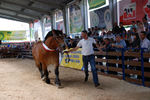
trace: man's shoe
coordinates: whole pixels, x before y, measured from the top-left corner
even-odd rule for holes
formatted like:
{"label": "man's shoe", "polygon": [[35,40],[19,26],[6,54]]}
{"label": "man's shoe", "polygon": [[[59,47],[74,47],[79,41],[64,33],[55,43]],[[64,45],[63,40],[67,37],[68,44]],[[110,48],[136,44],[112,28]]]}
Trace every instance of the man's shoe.
{"label": "man's shoe", "polygon": [[88,80],[88,76],[89,76],[88,74],[85,78],[84,82],[87,82]]}
{"label": "man's shoe", "polygon": [[99,82],[98,84],[95,84],[95,88],[96,87],[100,86]]}

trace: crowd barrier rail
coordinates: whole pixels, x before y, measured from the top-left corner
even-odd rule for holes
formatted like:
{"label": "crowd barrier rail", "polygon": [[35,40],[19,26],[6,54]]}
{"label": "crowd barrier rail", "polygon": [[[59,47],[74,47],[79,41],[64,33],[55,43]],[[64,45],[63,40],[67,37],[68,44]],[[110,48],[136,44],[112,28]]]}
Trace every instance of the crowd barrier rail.
{"label": "crowd barrier rail", "polygon": [[[98,69],[98,73],[102,75],[104,75],[116,78],[125,80],[126,81],[140,85],[147,86],[145,87],[150,87],[150,53],[146,53],[144,52],[144,48],[142,48],[138,51],[140,52],[133,52],[129,50],[122,49],[120,52],[105,52],[95,51],[95,55],[96,67]],[[3,58],[17,57],[24,58],[33,58],[32,54],[32,50],[30,49],[22,49],[12,48],[8,49],[8,50],[4,48],[0,48],[0,57]],[[73,59],[80,60],[80,63],[82,63],[82,58],[78,59],[79,58],[75,58]],[[82,70],[82,65],[81,68],[76,68]],[[82,54],[77,54],[80,55]],[[63,58],[66,59],[68,58]],[[65,64],[65,61],[64,62]]]}
{"label": "crowd barrier rail", "polygon": [[[96,57],[95,62],[96,60],[96,65],[97,69],[99,69],[98,73],[104,75],[117,78],[120,79],[122,79],[129,82],[145,86],[150,87],[150,64],[149,60],[150,56],[150,53],[146,53],[144,52],[144,48],[142,48],[141,47],[140,52],[131,52],[130,50],[128,51],[124,49],[121,50],[121,52],[103,52],[95,51],[95,55]],[[119,66],[120,64],[121,66],[121,67]],[[101,63],[103,64],[100,64]],[[111,66],[112,65],[114,66]]]}

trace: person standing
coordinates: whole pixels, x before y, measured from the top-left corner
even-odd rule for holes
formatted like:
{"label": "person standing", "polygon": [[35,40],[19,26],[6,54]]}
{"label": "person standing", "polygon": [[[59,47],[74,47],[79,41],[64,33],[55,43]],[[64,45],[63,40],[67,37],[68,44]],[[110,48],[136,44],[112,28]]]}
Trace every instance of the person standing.
{"label": "person standing", "polygon": [[67,53],[78,50],[81,46],[82,48],[82,52],[81,50],[83,57],[83,63],[85,74],[85,80],[83,81],[87,82],[88,80],[88,75],[89,77],[88,70],[88,62],[90,62],[92,73],[93,77],[93,81],[95,85],[95,87],[98,87],[100,85],[98,79],[97,70],[95,66],[95,57],[94,55],[93,44],[95,44],[97,45],[95,46],[99,47],[95,40],[92,38],[88,37],[88,34],[86,30],[82,31],[81,35],[83,39],[80,40],[76,47],[68,51],[64,51]]}
{"label": "person standing", "polygon": [[137,26],[135,22],[136,21],[132,21],[132,24],[130,28],[130,31],[133,32],[135,28],[137,31]]}
{"label": "person standing", "polygon": [[141,48],[145,48],[144,51],[145,52],[149,52],[150,50],[150,40],[148,40],[146,36],[148,34],[144,31],[141,31],[140,35],[141,41],[141,45],[140,43]]}
{"label": "person standing", "polygon": [[120,33],[120,29],[116,22],[115,22],[113,26],[112,32],[114,33],[112,34],[119,34]]}
{"label": "person standing", "polygon": [[70,49],[71,48],[75,48],[76,46],[76,42],[72,39],[71,38],[68,44],[68,48]]}
{"label": "person standing", "polygon": [[[150,40],[148,40],[146,36],[148,34],[144,31],[141,31],[140,35],[141,39],[140,47],[145,50],[142,51],[149,53],[150,51]],[[144,65],[144,72],[150,72],[150,67],[149,69],[148,65]],[[149,58],[143,57],[143,61],[149,63]],[[144,79],[145,77],[145,81],[149,81],[150,83],[150,78],[145,76]]]}

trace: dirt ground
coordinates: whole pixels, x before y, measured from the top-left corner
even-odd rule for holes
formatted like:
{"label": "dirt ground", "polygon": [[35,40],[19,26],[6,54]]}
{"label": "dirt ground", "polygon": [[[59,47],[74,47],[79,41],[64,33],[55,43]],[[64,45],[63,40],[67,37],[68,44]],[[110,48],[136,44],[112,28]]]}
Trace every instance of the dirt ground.
{"label": "dirt ground", "polygon": [[[90,77],[88,82],[86,83],[83,82],[84,78],[84,74],[82,71],[72,70],[74,69],[60,67],[60,77],[62,84],[64,88],[60,89],[52,85],[48,85],[43,82],[40,78],[40,75],[37,68],[36,68],[33,60],[27,59],[0,59],[0,100],[150,100],[150,88],[142,87],[144,86],[139,86],[120,80],[100,75],[99,76],[99,80],[102,86],[98,89],[94,87],[92,80],[92,76],[90,73]],[[53,72],[54,68],[51,68],[51,72],[49,76],[51,79],[52,83],[54,83],[54,80],[55,76]]]}

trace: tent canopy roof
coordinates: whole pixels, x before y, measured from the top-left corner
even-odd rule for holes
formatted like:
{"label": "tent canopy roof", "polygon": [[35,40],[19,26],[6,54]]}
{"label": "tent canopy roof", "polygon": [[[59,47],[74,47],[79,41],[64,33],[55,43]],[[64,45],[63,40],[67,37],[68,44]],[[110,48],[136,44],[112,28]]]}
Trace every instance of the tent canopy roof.
{"label": "tent canopy roof", "polygon": [[67,4],[72,1],[74,0],[0,0],[0,18],[4,18],[18,21],[25,22],[29,23],[34,21],[36,19],[40,19],[42,16],[47,15],[51,15],[54,10],[58,9],[62,10],[66,5]]}

